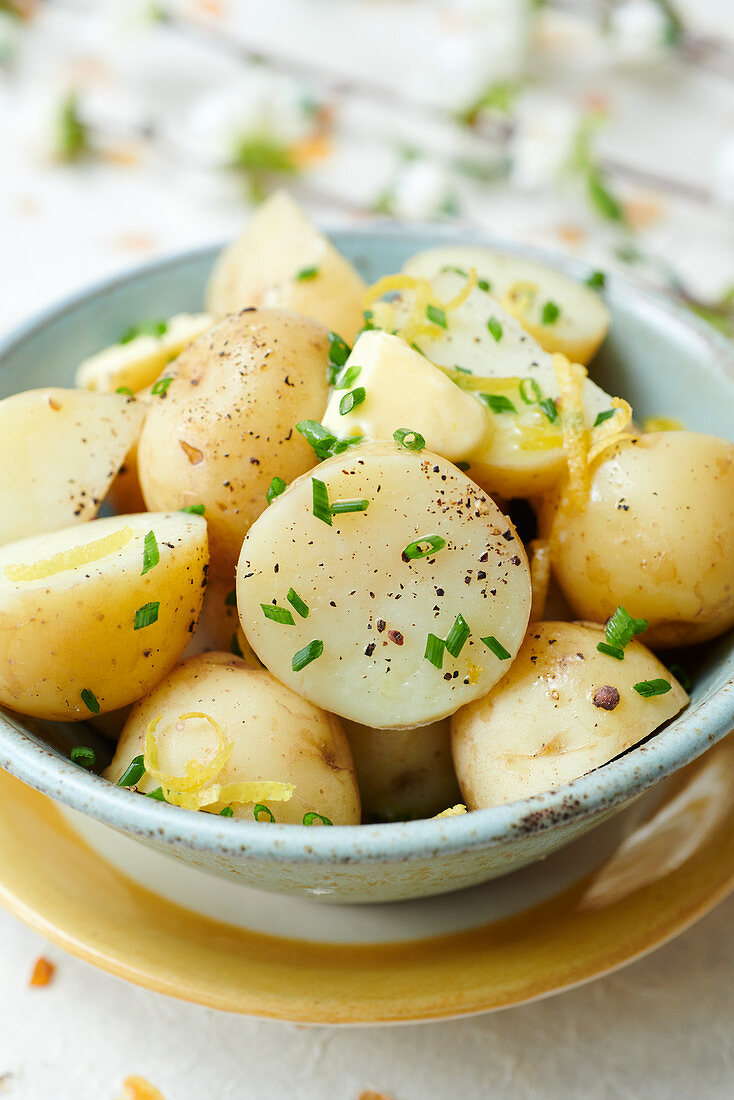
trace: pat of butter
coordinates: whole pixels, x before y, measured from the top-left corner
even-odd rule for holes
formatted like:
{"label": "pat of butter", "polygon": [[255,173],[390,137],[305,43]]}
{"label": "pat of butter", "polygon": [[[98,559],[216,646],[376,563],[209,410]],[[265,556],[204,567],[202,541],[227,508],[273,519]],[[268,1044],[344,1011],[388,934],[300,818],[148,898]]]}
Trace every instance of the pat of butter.
{"label": "pat of butter", "polygon": [[[479,445],[490,431],[489,420],[485,410],[475,397],[463,391],[440,370],[400,338],[380,330],[369,330],[359,336],[331,396],[322,422],[327,429],[339,438],[363,435],[366,441],[391,440],[395,431],[400,428],[418,432],[425,438],[427,449],[452,461],[462,460]],[[344,414],[340,413],[340,406],[349,391],[365,390],[364,399]],[[347,377],[351,379],[347,388],[339,387]]]}

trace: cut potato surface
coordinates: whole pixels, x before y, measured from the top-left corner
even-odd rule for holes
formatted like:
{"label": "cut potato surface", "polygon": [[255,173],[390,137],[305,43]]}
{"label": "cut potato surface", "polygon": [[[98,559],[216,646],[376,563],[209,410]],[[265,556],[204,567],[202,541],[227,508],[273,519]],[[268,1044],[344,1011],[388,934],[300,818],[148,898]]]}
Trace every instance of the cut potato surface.
{"label": "cut potato surface", "polygon": [[[627,644],[623,661],[597,651],[597,643],[606,641],[604,628],[590,624],[550,622],[533,624],[511,668],[488,696],[463,708],[451,718],[454,764],[466,805],[470,810],[510,802],[548,791],[581,776],[633,746],[677,714],[689,700],[687,694],[661,662],[638,640]],[[671,685],[666,693],[644,698],[633,685],[660,679]]]}
{"label": "cut potato surface", "polygon": [[151,400],[138,447],[138,466],[141,486],[148,508],[159,510],[204,505],[208,524],[213,573],[232,576],[246,530],[267,505],[266,493],[275,474],[288,482],[313,466],[316,460],[312,449],[294,427],[301,418],[321,419],[328,398],[327,365],[329,343],[326,330],[312,319],[277,310],[247,310],[227,318],[185,350],[166,374],[171,380],[163,394]]}
{"label": "cut potato surface", "polygon": [[486,693],[503,673],[522,640],[531,607],[529,573],[524,549],[512,526],[490,498],[452,464],[426,451],[418,453],[390,444],[370,444],[335,457],[294,483],[253,525],[243,545],[237,573],[237,602],[243,628],[255,652],[275,676],[313,702],[340,715],[380,729],[424,725],[450,714],[461,705]]}
{"label": "cut potato surface", "polygon": [[603,340],[610,325],[609,310],[600,295],[583,283],[545,264],[478,246],[449,246],[431,249],[413,256],[404,266],[405,271],[414,276],[432,279],[443,271],[457,268],[462,271],[476,270],[478,277],[489,284],[489,292],[511,312],[546,351],[564,353],[571,361],[588,364]]}
{"label": "cut potato surface", "polygon": [[186,346],[205,332],[215,323],[215,318],[207,313],[192,314],[182,313],[159,325],[164,330],[157,334],[142,334],[111,346],[83,361],[77,369],[75,383],[79,388],[101,392],[114,393],[121,387],[129,388],[134,394],[154,383],[163,369],[183,351]]}
{"label": "cut potato surface", "polygon": [[343,723],[353,754],[365,820],[370,821],[408,820],[434,816],[448,806],[457,803],[461,797],[453,766],[451,754],[450,720],[447,718],[416,729],[388,730],[369,728],[346,719]]}
{"label": "cut potato surface", "polygon": [[[187,770],[195,777],[178,792],[175,783],[166,789],[170,801],[186,802],[189,795],[205,809],[216,813],[230,804],[235,818],[301,824],[306,814],[322,815],[334,824],[359,824],[360,804],[351,752],[339,720],[295,695],[266,671],[252,669],[234,655],[213,653],[184,660],[147,696],[135,706],[125,726],[106,777],[116,783],[134,758],[145,752],[146,731],[153,725],[159,768],[170,777],[186,776]],[[257,783],[286,785],[291,790],[275,791],[276,799],[269,798],[267,786],[262,788],[262,796],[240,802],[235,784]],[[148,793],[163,784],[158,776],[145,774],[136,787]],[[223,746],[218,765],[214,760]],[[216,730],[221,731],[222,747]]]}
{"label": "cut potato surface", "polygon": [[626,435],[601,453],[591,466],[591,494],[584,510],[557,509],[551,532],[553,568],[564,594],[576,616],[603,622],[621,603],[632,616],[649,621],[645,642],[654,648],[693,644],[716,636],[734,625],[734,443],[694,432],[668,431],[635,437]]}
{"label": "cut potato surface", "polygon": [[344,368],[338,378],[322,422],[337,438],[360,436],[367,441],[392,440],[394,431],[408,426],[423,436],[429,450],[453,461],[464,459],[483,440],[489,429],[485,411],[474,397],[464,392],[442,371],[398,337],[375,329],[362,333],[358,338]]}
{"label": "cut potato surface", "polygon": [[362,306],[365,284],[354,268],[311,223],[296,202],[284,191],[274,194],[262,204],[241,235],[221,253],[215,265],[206,292],[207,309],[219,317],[252,306],[285,309],[316,319],[351,343],[363,324]]}
{"label": "cut potato surface", "polygon": [[[401,291],[394,301],[375,310],[376,323],[389,326],[416,344],[425,357],[448,373],[452,380],[481,404],[487,423],[487,432],[468,456],[471,476],[489,492],[522,497],[544,492],[562,477],[566,467],[561,418],[554,406],[561,392],[553,359],[500,303],[477,285],[469,290],[465,276],[448,270],[430,281]],[[585,377],[582,390],[585,426],[591,428],[599,413],[611,409],[611,397]],[[430,303],[460,301],[459,305],[436,312]]]}
{"label": "cut potato surface", "polygon": [[197,516],[147,513],[142,515],[109,518],[20,541],[0,548],[0,702],[11,709],[47,719],[79,720],[128,705],[149,690],[179,659],[195,626],[203,595],[208,555],[205,520]]}
{"label": "cut potato surface", "polygon": [[23,392],[0,401],[0,515],[0,545],[94,518],[129,449],[138,435],[144,411],[132,398],[114,394],[94,394],[76,390],[50,388]]}

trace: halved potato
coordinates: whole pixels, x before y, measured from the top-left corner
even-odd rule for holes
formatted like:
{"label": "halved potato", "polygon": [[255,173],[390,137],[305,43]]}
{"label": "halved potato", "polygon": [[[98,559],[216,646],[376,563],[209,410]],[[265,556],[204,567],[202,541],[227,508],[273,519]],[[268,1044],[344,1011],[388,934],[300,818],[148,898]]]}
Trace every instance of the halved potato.
{"label": "halved potato", "polygon": [[183,351],[186,346],[215,324],[216,319],[208,313],[191,314],[181,313],[160,324],[163,330],[155,334],[141,334],[129,340],[114,344],[86,359],[78,367],[75,378],[75,383],[78,388],[114,394],[121,386],[130,389],[134,394],[154,383],[163,369]]}
{"label": "halved potato", "polygon": [[583,283],[543,263],[479,246],[463,245],[447,245],[428,250],[411,257],[403,267],[411,275],[432,279],[443,271],[457,269],[464,271],[475,268],[480,279],[489,284],[489,293],[513,314],[546,351],[563,353],[572,361],[587,365],[605,337],[610,323],[609,310],[600,295]]}
{"label": "halved potato", "polygon": [[0,703],[16,711],[48,719],[78,720],[126,706],[151,689],[179,658],[196,623],[204,590],[208,554],[205,521],[196,515],[151,513],[134,516],[108,518],[19,541],[0,549]]}
{"label": "halved potato", "polygon": [[259,518],[245,537],[237,572],[237,602],[243,628],[255,652],[275,676],[313,702],[337,714],[376,728],[403,728],[434,722],[488,691],[503,674],[521,642],[529,616],[530,586],[526,555],[512,525],[487,495],[448,461],[426,451],[418,453],[385,442],[360,446],[325,462],[293,483]]}
{"label": "halved potato", "polygon": [[[234,818],[300,824],[307,813],[327,818],[333,825],[360,823],[360,803],[353,763],[347,739],[338,720],[297,696],[263,669],[253,670],[237,657],[222,653],[212,653],[183,660],[151,693],[134,707],[120,738],[107,778],[116,783],[133,759],[144,752],[146,732],[153,722],[160,770],[174,777],[185,775],[190,760],[203,769],[212,762],[222,744],[216,730],[219,726],[226,759],[218,771],[193,788],[204,808],[214,813],[231,804]],[[266,795],[246,801],[229,801],[226,788],[229,784],[258,781],[293,785],[289,800],[269,799]],[[147,793],[162,785],[160,778],[146,774],[135,787]]]}
{"label": "halved potato", "polygon": [[132,398],[115,394],[95,394],[77,390],[49,388],[22,392],[0,401],[0,462],[3,472],[0,482],[0,544],[59,529],[94,517],[139,430],[143,415],[143,408]]}
{"label": "halved potato", "polygon": [[[395,430],[408,427],[424,436],[428,449],[453,461],[464,459],[483,440],[489,429],[485,412],[474,397],[464,392],[442,371],[398,337],[380,330],[361,333],[339,376],[322,421],[325,427],[338,438],[360,436],[367,441],[392,440]],[[344,404],[352,406],[343,413]]]}
{"label": "halved potato", "polygon": [[365,819],[385,821],[407,820],[433,816],[446,807],[459,802],[461,797],[451,758],[450,722],[447,718],[417,729],[387,730],[370,728],[345,719],[343,723],[353,755]]}
{"label": "halved potato", "polygon": [[266,494],[274,475],[289,481],[315,465],[315,453],[294,426],[300,419],[321,419],[328,397],[327,366],[329,344],[325,328],[311,319],[284,311],[252,309],[226,318],[182,353],[165,374],[171,380],[165,392],[151,398],[138,449],[139,476],[146,504],[155,510],[204,505],[208,523],[213,572],[232,577],[247,528],[267,506]]}
{"label": "halved potato", "polygon": [[299,206],[286,191],[278,191],[262,204],[241,235],[221,253],[215,265],[206,292],[206,307],[218,317],[252,306],[291,310],[319,321],[350,343],[363,325],[362,306],[365,284],[350,262],[343,257],[323,234],[313,226]]}
{"label": "halved potato", "polygon": [[[486,697],[461,709],[451,718],[453,758],[465,803],[470,810],[510,802],[552,790],[606,763],[647,736],[680,711],[688,701],[688,695],[663,664],[640,641],[633,640],[624,651],[623,661],[599,652],[596,644],[605,641],[604,627],[586,623],[533,623],[518,655],[501,682]],[[664,693],[644,698],[633,686],[660,679],[671,686]]]}

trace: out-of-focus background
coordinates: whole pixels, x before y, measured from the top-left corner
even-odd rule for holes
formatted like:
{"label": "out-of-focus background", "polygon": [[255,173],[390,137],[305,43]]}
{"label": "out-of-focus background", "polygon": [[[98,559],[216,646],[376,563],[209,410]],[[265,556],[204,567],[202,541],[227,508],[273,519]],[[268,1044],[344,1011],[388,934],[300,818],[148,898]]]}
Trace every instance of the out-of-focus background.
{"label": "out-of-focus background", "polygon": [[[324,224],[386,216],[470,226],[586,257],[599,269],[622,271],[667,290],[734,336],[734,4],[729,0],[131,0],[0,0],[0,333],[69,292],[158,255],[232,237],[262,195],[284,183]],[[364,1090],[377,1089],[395,1100],[496,1097],[729,1097],[733,1078],[734,947],[729,934],[734,905],[731,901],[676,942],[622,973],[554,1000],[491,1017],[427,1027],[336,1032],[230,1018],[128,987],[64,955],[0,912],[0,1094],[19,1100],[117,1100],[126,1074],[142,1073],[170,1100],[300,1097],[306,1100],[357,1100]],[[50,985],[31,988],[27,982],[39,954],[57,965]]]}

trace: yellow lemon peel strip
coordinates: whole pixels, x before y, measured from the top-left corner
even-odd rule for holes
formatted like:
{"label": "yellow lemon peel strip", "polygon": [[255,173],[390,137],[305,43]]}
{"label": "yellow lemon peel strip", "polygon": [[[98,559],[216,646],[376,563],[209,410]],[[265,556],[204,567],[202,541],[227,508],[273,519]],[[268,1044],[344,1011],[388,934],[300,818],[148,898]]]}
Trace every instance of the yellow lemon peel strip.
{"label": "yellow lemon peel strip", "polygon": [[531,591],[532,595],[530,621],[542,621],[545,611],[551,572],[551,549],[548,540],[536,539],[529,544],[530,557]]}
{"label": "yellow lemon peel strip", "polygon": [[615,414],[593,429],[591,433],[591,443],[587,457],[588,463],[593,462],[601,452],[614,442],[625,430],[631,421],[632,417],[632,409],[628,402],[620,398],[612,398],[611,405],[615,410]]}
{"label": "yellow lemon peel strip", "polygon": [[164,791],[172,794],[196,790],[201,788],[220,773],[233,750],[233,744],[227,744],[222,730],[218,723],[210,716],[202,712],[191,712],[177,716],[181,722],[195,718],[206,720],[214,729],[218,738],[217,752],[208,764],[203,764],[196,760],[187,761],[185,775],[181,776],[170,775],[162,771],[159,766],[158,749],[154,734],[162,715],[151,721],[147,727],[144,742],[144,764],[147,773],[159,782]]}
{"label": "yellow lemon peel strip", "polygon": [[572,363],[562,354],[554,353],[552,359],[560,392],[561,423],[568,470],[568,480],[566,495],[570,507],[580,510],[584,508],[588,498],[590,484],[588,464],[589,435],[585,422],[583,402],[583,383],[588,374],[583,366]]}
{"label": "yellow lemon peel strip", "polygon": [[458,309],[467,299],[472,290],[477,284],[477,274],[476,269],[472,267],[469,271],[466,283],[460,292],[453,298],[448,301],[443,303],[443,309],[448,312]]}
{"label": "yellow lemon peel strip", "polygon": [[455,816],[459,816],[467,813],[467,807],[462,804],[457,804],[442,811],[436,815],[434,815],[435,819],[452,817]]}
{"label": "yellow lemon peel strip", "polygon": [[500,302],[504,309],[518,320],[522,321],[533,307],[537,298],[539,288],[537,284],[529,281],[520,281],[511,285],[502,295]]}
{"label": "yellow lemon peel strip", "polygon": [[51,557],[31,564],[12,565],[5,568],[5,576],[12,581],[29,581],[45,579],[62,572],[87,565],[120,551],[133,539],[134,533],[132,527],[126,526],[119,530],[81,546],[59,552]]}
{"label": "yellow lemon peel strip", "polygon": [[643,423],[643,432],[646,433],[668,431],[676,431],[685,430],[682,422],[675,418],[660,416],[655,416],[644,419]]}

